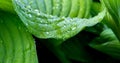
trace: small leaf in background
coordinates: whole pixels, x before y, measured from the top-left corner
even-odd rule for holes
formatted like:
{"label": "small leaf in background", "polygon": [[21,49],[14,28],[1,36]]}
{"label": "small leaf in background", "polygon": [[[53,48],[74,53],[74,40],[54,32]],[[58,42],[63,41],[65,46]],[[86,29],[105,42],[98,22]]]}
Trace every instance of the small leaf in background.
{"label": "small leaf in background", "polygon": [[100,2],[93,2],[91,6],[92,6],[91,9],[91,11],[90,11],[92,15],[93,16],[97,15],[101,10],[102,12],[102,6]]}
{"label": "small leaf in background", "polygon": [[107,29],[101,33],[100,37],[99,37],[94,40],[92,40],[94,41],[90,43],[90,46],[95,49],[107,54],[117,59],[120,59],[120,42],[119,41],[114,34],[111,29]]}
{"label": "small leaf in background", "polygon": [[101,0],[101,1],[105,6],[112,17],[115,21],[116,24],[118,25],[120,22],[119,23],[120,15],[120,0]]}
{"label": "small leaf in background", "polygon": [[101,0],[101,3],[104,4],[108,12],[107,13],[107,14],[105,18],[105,22],[107,26],[111,28],[119,40],[120,40],[120,31],[119,33],[120,25],[120,0]]}

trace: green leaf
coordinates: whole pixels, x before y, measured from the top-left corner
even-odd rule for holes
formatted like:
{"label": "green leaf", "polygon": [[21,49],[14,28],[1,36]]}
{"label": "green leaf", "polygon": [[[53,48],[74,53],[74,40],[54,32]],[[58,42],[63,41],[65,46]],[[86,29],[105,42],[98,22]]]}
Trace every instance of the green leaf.
{"label": "green leaf", "polygon": [[15,13],[13,6],[12,1],[12,0],[0,0],[0,10],[6,11],[12,13],[16,14]]}
{"label": "green leaf", "polygon": [[[43,9],[43,7],[39,7],[42,9],[40,11],[39,8],[38,4],[39,5],[44,6],[45,1],[43,4],[36,3],[37,0],[33,0],[29,1],[27,0],[25,1],[21,0],[17,1],[19,0],[13,0],[14,5],[17,12],[19,16],[30,32],[34,35],[39,38],[46,38],[44,39],[51,38],[60,39],[65,40],[71,37],[72,37],[77,34],[81,31],[86,27],[92,26],[100,22],[103,18],[105,14],[105,10],[101,12],[96,16],[92,18],[87,19],[75,18],[69,17],[65,15],[62,16],[62,17],[58,15],[57,16],[50,14],[52,15],[46,14],[47,13],[42,11]],[[85,8],[83,8],[84,9],[86,9],[86,11],[83,15],[87,16],[86,15],[88,14],[90,3],[87,2],[89,1],[84,0],[86,1],[80,0],[80,6],[81,8],[79,8],[80,10],[83,7]],[[68,14],[66,13],[68,10],[69,9],[67,5],[69,5],[69,3],[63,3],[61,4],[65,6],[59,7],[63,9],[63,14]],[[77,1],[76,0],[70,5],[74,4],[74,7],[76,2],[77,4]],[[83,10],[81,10],[81,15],[82,15],[82,11],[85,11]],[[54,12],[58,12],[57,9],[56,11],[52,11]],[[73,6],[71,10],[75,9],[73,8]],[[66,7],[67,6],[68,9],[67,10]],[[41,0],[39,1],[40,3],[41,1]],[[75,10],[76,12],[77,10],[77,9]],[[79,15],[80,13],[80,12],[78,13]],[[62,3],[57,3],[60,4]],[[82,3],[83,1],[84,3]],[[34,3],[34,7],[33,5]],[[54,8],[53,6],[52,8]],[[42,0],[43,1],[45,0]],[[87,7],[85,7],[84,6],[85,6]],[[50,10],[51,12],[51,9]],[[83,6],[82,5],[83,4]]]}
{"label": "green leaf", "polygon": [[108,29],[104,31],[103,31],[100,36],[101,37],[96,38],[93,42],[89,44],[91,47],[102,52],[107,54],[115,58],[120,59],[120,42],[119,41],[111,30],[112,29]]}
{"label": "green leaf", "polygon": [[113,31],[119,40],[120,40],[120,31],[119,33],[120,25],[120,0],[101,0],[101,1],[105,6],[108,12],[106,19],[105,17],[106,21],[104,21],[108,24],[106,25],[109,26]]}
{"label": "green leaf", "polygon": [[112,17],[115,21],[117,25],[120,23],[119,21],[120,17],[119,18],[120,14],[120,0],[101,0],[101,1],[106,7],[108,11],[111,15]]}
{"label": "green leaf", "polygon": [[91,8],[91,12],[92,16],[94,16],[98,14],[99,12],[103,10],[102,7],[101,3],[97,2],[93,2],[91,6],[93,6]]}
{"label": "green leaf", "polygon": [[13,14],[1,11],[0,12],[0,63],[38,63],[36,49],[34,39],[33,39],[31,34],[29,33],[28,32],[25,27],[21,21],[18,17],[19,16],[13,15]]}

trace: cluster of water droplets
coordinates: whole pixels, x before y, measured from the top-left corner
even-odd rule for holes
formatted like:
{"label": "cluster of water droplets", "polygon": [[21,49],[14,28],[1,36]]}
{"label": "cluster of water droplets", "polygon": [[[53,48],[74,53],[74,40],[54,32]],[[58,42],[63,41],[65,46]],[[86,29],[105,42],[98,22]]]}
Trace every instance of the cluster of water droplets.
{"label": "cluster of water droplets", "polygon": [[[74,25],[74,27],[71,27],[71,25],[68,24],[73,23],[71,21],[75,21],[70,18],[61,17],[61,18],[56,16],[48,15],[41,12],[38,9],[32,9],[30,5],[27,6],[23,6],[21,7],[24,11],[28,12],[24,14],[27,14],[29,18],[32,18],[33,16],[36,16],[36,20],[38,20],[39,19],[39,21],[42,21],[42,22],[40,22],[40,25],[39,26],[41,26],[41,23],[48,23],[49,22],[49,23],[55,23],[57,21],[57,23],[56,26],[58,26],[62,28],[58,30],[62,30],[62,32],[61,33],[63,34],[64,32],[67,32],[67,33],[70,32],[71,30],[75,30],[77,27],[76,27],[77,25]],[[56,32],[56,35],[57,35],[57,32],[56,29],[51,32],[47,31],[44,33],[44,36],[54,36]],[[35,24],[34,22],[31,23]],[[44,20],[44,19],[47,19],[47,20]],[[70,28],[68,28],[68,25]],[[46,25],[44,24],[44,26]],[[66,31],[64,31],[66,29]],[[69,29],[69,31],[67,29]],[[48,22],[45,21],[48,21]],[[28,25],[28,24],[25,24]],[[33,14],[35,14],[33,15]],[[39,18],[39,17],[41,17]],[[59,22],[59,21],[61,21]],[[70,29],[72,29],[70,30]],[[21,5],[21,4],[20,4]],[[22,7],[23,7],[23,8]],[[43,20],[42,20],[43,19]],[[47,27],[46,27],[47,28]],[[49,27],[48,27],[49,28]],[[59,31],[60,32],[60,31]],[[54,34],[53,34],[54,33]]]}
{"label": "cluster of water droplets", "polygon": [[61,5],[59,0],[56,0],[56,4],[54,5],[52,9],[54,10],[59,9]]}
{"label": "cluster of water droplets", "polygon": [[[35,9],[30,6],[32,5],[27,4],[29,5],[21,3],[20,0],[15,0],[16,4],[21,10],[16,10],[20,12],[17,13],[21,16],[20,17],[22,16],[21,20],[23,18],[24,18],[23,21],[27,27],[28,26],[30,28],[30,32],[32,30],[36,30],[36,34],[38,32],[42,32],[41,33],[41,38],[43,36],[47,38],[47,37],[51,38],[50,37],[54,38],[52,37],[67,38],[68,38],[74,35],[80,31],[82,29],[87,26],[92,26],[98,23],[98,21],[100,21],[103,17],[104,16],[98,16],[94,18],[86,19],[75,18],[65,17],[64,16],[60,17],[59,17],[55,15],[46,14],[38,9]],[[52,10],[57,9],[60,7],[59,1],[55,1],[57,2],[53,8],[54,9]],[[99,19],[97,22],[96,19],[97,18],[99,17]],[[33,3],[31,0],[31,4]],[[35,35],[40,35],[40,34],[37,34]],[[18,13],[22,12],[21,13],[21,14]],[[91,21],[93,22],[90,22]]]}

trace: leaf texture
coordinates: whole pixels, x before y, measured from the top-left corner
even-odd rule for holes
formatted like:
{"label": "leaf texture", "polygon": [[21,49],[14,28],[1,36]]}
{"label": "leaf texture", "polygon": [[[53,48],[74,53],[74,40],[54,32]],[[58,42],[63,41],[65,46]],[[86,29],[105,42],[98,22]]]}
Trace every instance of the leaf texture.
{"label": "leaf texture", "polygon": [[35,44],[33,39],[31,35],[29,34],[31,33],[28,33],[25,27],[18,17],[15,15],[8,13],[0,11],[1,12],[0,15],[0,63],[38,63],[37,57]]}
{"label": "leaf texture", "polygon": [[[105,14],[105,10],[100,13],[96,16],[92,18],[86,19],[83,17],[87,17],[89,15],[90,7],[91,0],[49,0],[48,3],[47,0],[13,0],[14,5],[15,9],[20,17],[21,19],[32,34],[40,38],[48,38],[63,39],[67,39],[74,36],[75,35],[81,31],[86,27],[88,26],[92,26],[96,24],[102,20]],[[47,2],[48,4],[46,4]],[[66,3],[67,2],[69,3]]]}
{"label": "leaf texture", "polygon": [[111,29],[107,29],[105,30],[101,33],[100,37],[99,37],[94,40],[93,39],[93,43],[92,41],[89,45],[93,48],[100,51],[113,57],[117,59],[120,59],[120,53],[119,55],[120,51],[119,52],[120,48],[120,43],[116,36],[115,35],[112,31]]}

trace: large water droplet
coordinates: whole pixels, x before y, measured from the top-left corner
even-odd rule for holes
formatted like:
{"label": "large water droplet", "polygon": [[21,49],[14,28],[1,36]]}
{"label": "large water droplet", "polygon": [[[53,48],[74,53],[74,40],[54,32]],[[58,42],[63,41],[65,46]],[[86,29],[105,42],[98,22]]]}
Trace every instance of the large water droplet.
{"label": "large water droplet", "polygon": [[37,13],[39,13],[39,10],[37,9],[33,10]]}
{"label": "large water droplet", "polygon": [[46,32],[46,34],[49,34],[49,32]]}

